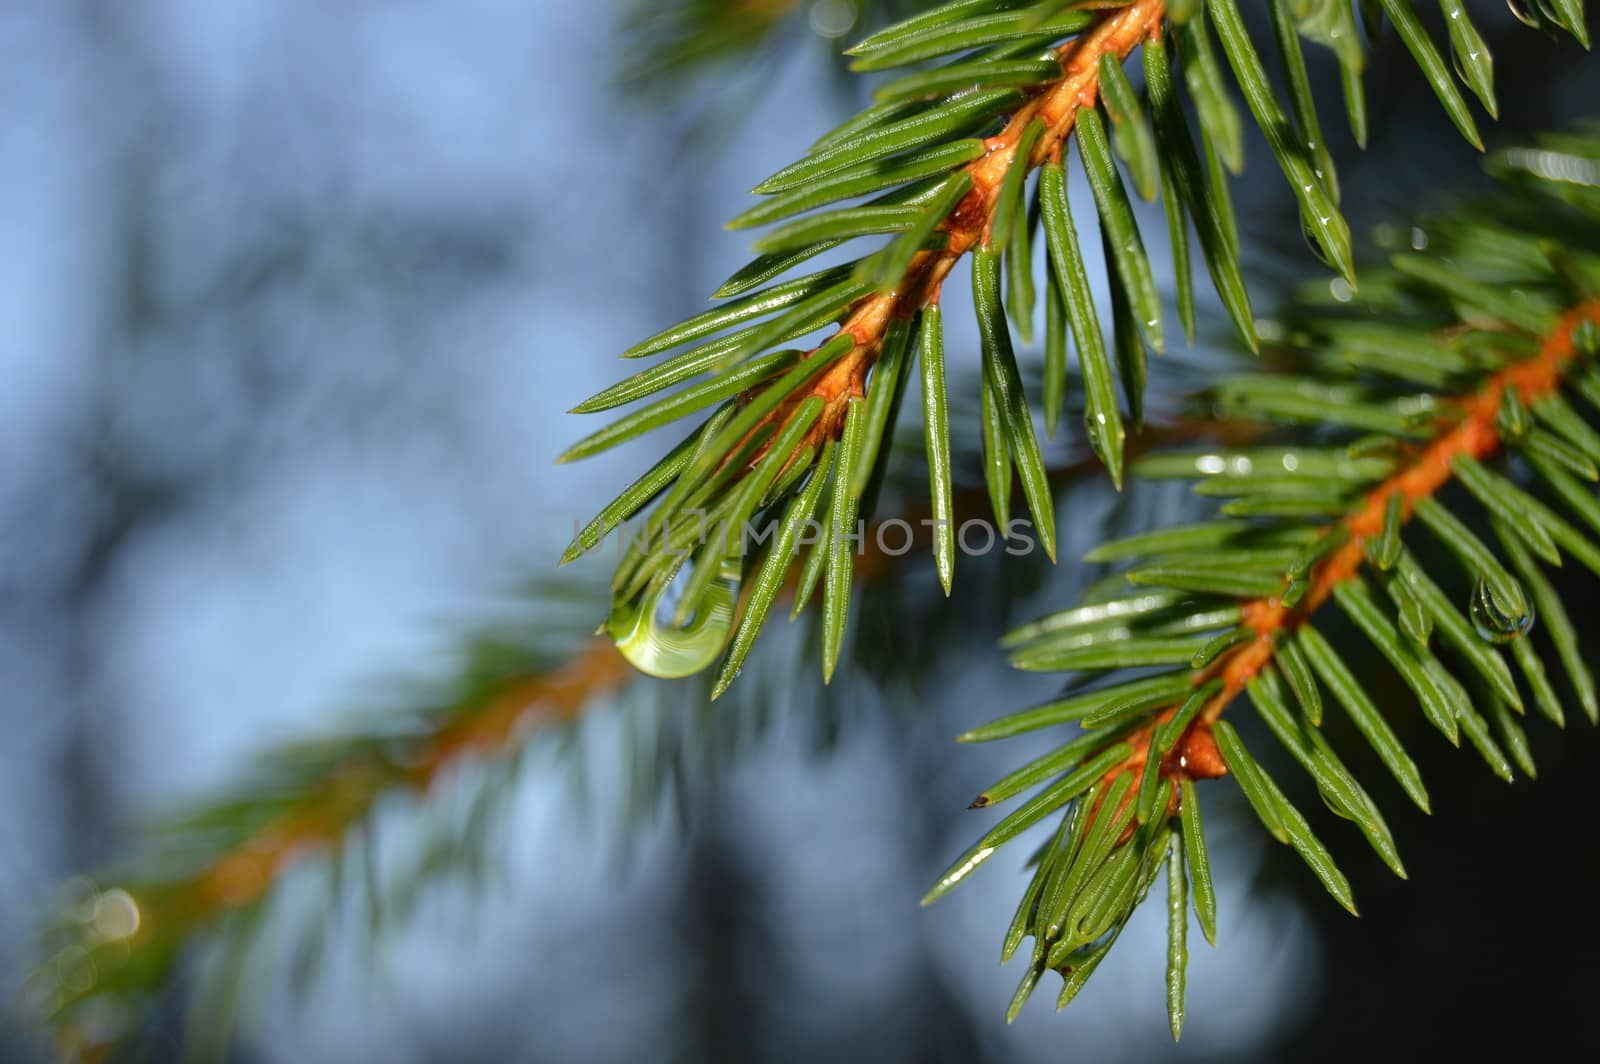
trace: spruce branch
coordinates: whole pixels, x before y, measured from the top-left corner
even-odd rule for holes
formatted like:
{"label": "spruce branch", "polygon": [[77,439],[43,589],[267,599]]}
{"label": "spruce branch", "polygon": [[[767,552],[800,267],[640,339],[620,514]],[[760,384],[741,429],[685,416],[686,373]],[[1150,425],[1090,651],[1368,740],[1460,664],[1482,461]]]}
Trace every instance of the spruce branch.
{"label": "spruce branch", "polygon": [[[804,591],[822,586],[824,677],[832,676],[848,614],[848,551],[856,517],[869,518],[882,434],[893,426],[914,362],[921,362],[931,489],[936,511],[948,484],[941,291],[955,265],[970,257],[984,368],[980,388],[986,475],[995,519],[1010,525],[1012,484],[1019,483],[1040,545],[1054,558],[1054,509],[1030,399],[1022,387],[1013,336],[1031,339],[1036,309],[1034,229],[1046,237],[1044,424],[1053,432],[1063,401],[1068,336],[1076,347],[1085,387],[1085,435],[1120,488],[1127,428],[1141,429],[1147,352],[1167,345],[1159,290],[1129,196],[1162,200],[1177,273],[1173,286],[1184,333],[1192,338],[1196,319],[1189,256],[1190,225],[1224,309],[1246,346],[1258,346],[1224,171],[1243,167],[1243,120],[1224,76],[1227,68],[1290,186],[1310,245],[1348,284],[1355,281],[1349,229],[1339,208],[1340,187],[1315,110],[1301,40],[1329,48],[1338,60],[1352,130],[1364,140],[1366,106],[1359,79],[1366,60],[1350,3],[1272,0],[1269,35],[1251,30],[1234,0],[1170,6],[1158,0],[1083,3],[956,0],[873,34],[847,52],[862,73],[916,67],[879,86],[875,104],[819,140],[805,156],[755,186],[764,201],[733,219],[730,229],[777,223],[755,246],[761,254],[714,293],[728,301],[633,346],[623,357],[673,355],[580,403],[575,412],[594,413],[657,397],[570,447],[561,460],[583,458],[715,406],[716,411],[575,536],[562,561],[572,561],[642,513],[642,532],[616,572],[609,626],[628,660],[659,676],[688,676],[722,659],[716,691],[726,690],[765,615],[736,612],[740,584],[751,575],[765,588],[784,580],[779,564],[798,567]],[[1111,344],[1105,342],[1069,200],[1064,156],[1073,138],[1093,200],[1111,293]],[[1380,6],[1464,136],[1481,146],[1472,115],[1409,0],[1387,0]],[[756,573],[731,534],[695,534],[709,524],[728,531],[762,516],[776,521],[785,542],[802,543],[797,525],[828,525],[809,558],[798,547]],[[1460,5],[1451,5],[1451,40],[1465,81],[1492,108],[1488,55]],[[855,239],[889,236],[877,252],[791,280],[777,280],[800,264]],[[1287,103],[1272,84],[1256,36],[1269,37],[1283,66]],[[948,593],[954,569],[949,537],[935,538],[936,565]],[[1141,52],[1142,95],[1122,67],[1136,49]],[[1183,108],[1184,90],[1198,115],[1198,147]],[[770,349],[826,330],[826,338],[799,348]]]}
{"label": "spruce branch", "polygon": [[[1335,900],[1354,913],[1356,899],[1333,857],[1224,714],[1242,693],[1337,815],[1354,823],[1386,866],[1403,878],[1405,870],[1383,814],[1321,734],[1326,689],[1414,802],[1426,812],[1430,801],[1415,765],[1360,680],[1314,623],[1333,601],[1413,693],[1425,718],[1455,746],[1465,738],[1502,780],[1536,768],[1519,719],[1526,699],[1501,651],[1507,649],[1539,711],[1561,726],[1563,700],[1531,635],[1537,620],[1584,715],[1600,724],[1596,684],[1558,590],[1542,570],[1570,559],[1600,577],[1600,507],[1591,485],[1600,479],[1600,434],[1579,409],[1600,410],[1600,204],[1593,199],[1600,139],[1587,131],[1496,155],[1489,168],[1511,186],[1501,200],[1426,223],[1427,251],[1393,254],[1389,269],[1367,272],[1362,296],[1307,306],[1282,332],[1300,368],[1221,381],[1205,398],[1223,419],[1292,429],[1283,444],[1156,455],[1135,464],[1143,478],[1196,478],[1198,493],[1225,498],[1223,520],[1138,534],[1093,550],[1088,560],[1129,563],[1087,594],[1082,605],[1019,628],[1007,638],[1018,668],[1100,674],[1108,682],[973,729],[962,740],[985,742],[1074,721],[1083,732],[988,787],[972,804],[977,809],[1034,792],[949,866],[924,901],[940,898],[1020,832],[1065,808],[1057,834],[1032,856],[1033,875],[1002,949],[1007,960],[1030,934],[1036,945],[1010,1013],[1013,1017],[1048,969],[1062,974],[1061,1006],[1081,988],[1163,866],[1169,873],[1169,1004],[1174,1034],[1181,1029],[1185,910],[1174,901],[1209,879],[1194,783],[1231,774],[1271,835],[1296,849]],[[1433,547],[1471,588],[1453,597],[1424,547]],[[1194,905],[1208,939],[1214,935],[1214,905],[1200,887]],[[1510,453],[1534,476],[1539,492],[1497,468]]]}
{"label": "spruce branch", "polygon": [[[804,439],[813,446],[840,436],[849,397],[866,395],[868,374],[877,361],[892,321],[909,319],[938,302],[941,286],[955,264],[980,244],[989,245],[997,222],[1009,226],[1015,213],[996,214],[1008,178],[1014,185],[1049,158],[1059,160],[1062,143],[1071,133],[1081,109],[1095,105],[1103,57],[1113,57],[1119,64],[1141,40],[1160,31],[1164,0],[1139,0],[1100,17],[1092,27],[1054,52],[1061,74],[1054,86],[1013,113],[1000,133],[983,141],[983,155],[958,171],[966,177],[955,186],[966,190],[936,226],[944,235],[943,248],[917,250],[904,269],[855,304],[833,337],[815,351],[848,337],[848,353],[831,365],[807,387],[794,393],[749,431],[752,437],[766,426],[786,423],[806,400],[816,396],[824,401],[823,413]],[[757,191],[784,191],[792,177],[758,186]],[[757,461],[764,452],[758,448],[750,461]],[[1017,192],[1010,190],[1013,209]]]}

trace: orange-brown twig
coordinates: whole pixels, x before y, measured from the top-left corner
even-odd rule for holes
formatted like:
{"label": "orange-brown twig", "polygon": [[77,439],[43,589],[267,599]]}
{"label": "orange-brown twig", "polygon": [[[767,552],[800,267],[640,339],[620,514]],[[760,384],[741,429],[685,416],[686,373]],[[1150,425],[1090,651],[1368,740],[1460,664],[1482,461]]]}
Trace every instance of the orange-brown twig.
{"label": "orange-brown twig", "polygon": [[1013,163],[1023,132],[1038,118],[1045,127],[1024,165],[1031,168],[1059,155],[1063,142],[1072,133],[1079,108],[1094,105],[1099,90],[1099,58],[1110,53],[1121,62],[1143,40],[1161,31],[1165,0],[1137,0],[1126,6],[1108,10],[1097,23],[1057,49],[1064,75],[1012,114],[1001,132],[986,141],[986,153],[965,167],[973,186],[941,226],[946,235],[946,247],[921,251],[914,256],[901,283],[890,291],[866,296],[856,303],[834,336],[850,335],[855,347],[820,376],[813,385],[780,405],[767,422],[785,422],[802,402],[814,395],[825,400],[824,412],[807,437],[812,444],[840,433],[849,397],[864,394],[867,374],[878,356],[890,320],[908,318],[938,301],[941,285],[955,264],[989,234],[1000,186]]}
{"label": "orange-brown twig", "polygon": [[[1312,567],[1305,596],[1289,608],[1276,595],[1246,603],[1243,622],[1256,632],[1255,638],[1220,656],[1211,666],[1196,673],[1196,685],[1220,678],[1223,687],[1205,704],[1159,770],[1167,777],[1201,779],[1224,775],[1228,770],[1212,737],[1211,727],[1237,695],[1272,661],[1276,651],[1275,636],[1301,626],[1333,594],[1335,587],[1355,576],[1363,563],[1365,541],[1381,533],[1390,496],[1400,495],[1402,521],[1409,518],[1418,500],[1435,495],[1453,476],[1452,460],[1462,455],[1481,460],[1495,453],[1503,442],[1495,420],[1504,394],[1509,388],[1528,406],[1558,389],[1563,366],[1575,356],[1573,330],[1587,320],[1600,326],[1600,301],[1589,301],[1565,313],[1543,342],[1537,355],[1494,373],[1477,392],[1455,403],[1444,431],[1412,461],[1368,494],[1358,509],[1324,533],[1343,528],[1351,538]],[[1128,770],[1143,775],[1155,727],[1178,711],[1178,704],[1161,711],[1129,741],[1135,746],[1129,757],[1106,775],[1108,780]]]}

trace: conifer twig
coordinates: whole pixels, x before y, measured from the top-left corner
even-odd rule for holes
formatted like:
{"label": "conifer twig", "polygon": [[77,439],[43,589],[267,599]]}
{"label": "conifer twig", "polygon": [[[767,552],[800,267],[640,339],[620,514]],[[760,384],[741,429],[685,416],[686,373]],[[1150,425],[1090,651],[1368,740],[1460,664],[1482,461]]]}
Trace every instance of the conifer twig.
{"label": "conifer twig", "polygon": [[[1595,136],[1584,130],[1497,153],[1487,165],[1511,195],[1425,222],[1428,247],[1391,253],[1389,267],[1364,273],[1362,291],[1302,295],[1305,306],[1274,332],[1300,362],[1218,381],[1203,399],[1223,424],[1297,425],[1303,435],[1264,446],[1184,451],[1140,460],[1140,477],[1191,479],[1200,494],[1226,499],[1217,520],[1141,532],[1095,548],[1086,561],[1126,563],[1086,590],[1078,605],[1021,626],[1006,637],[1016,667],[1105,679],[969,730],[961,740],[981,743],[1071,723],[1081,732],[983,789],[975,808],[1031,794],[950,864],[924,900],[937,900],[1022,831],[1059,812],[1060,828],[1030,859],[1031,879],[1004,940],[1002,960],[1033,938],[1032,958],[1007,1015],[1014,1018],[1047,970],[1063,976],[1058,1008],[1075,997],[1163,870],[1169,875],[1168,1000],[1174,1036],[1183,1025],[1186,897],[1211,941],[1217,919],[1195,781],[1231,775],[1271,836],[1294,848],[1337,902],[1356,913],[1352,887],[1310,825],[1224,716],[1241,694],[1334,813],[1353,824],[1392,873],[1407,875],[1382,812],[1321,732],[1326,690],[1416,806],[1430,809],[1420,772],[1367,688],[1320,629],[1322,607],[1332,599],[1411,691],[1425,719],[1455,746],[1467,739],[1499,779],[1537,772],[1519,717],[1532,705],[1559,727],[1565,718],[1551,672],[1558,665],[1589,722],[1600,723],[1600,689],[1558,586],[1542,569],[1570,560],[1600,577],[1600,507],[1590,485],[1600,481],[1600,434],[1582,413],[1600,410],[1600,254],[1593,251]],[[1409,544],[1411,517],[1470,588],[1463,606],[1430,571],[1433,560]],[[1499,548],[1481,536],[1441,491],[1455,483]],[[1549,667],[1531,637],[1536,619],[1556,657]],[[1511,451],[1527,468],[1495,469]],[[1526,701],[1503,650],[1533,695]]]}
{"label": "conifer twig", "polygon": [[[1228,69],[1297,204],[1311,248],[1350,285],[1356,281],[1350,232],[1307,71],[1302,39],[1335,53],[1353,132],[1365,139],[1364,48],[1350,3],[1272,3],[1271,40],[1258,40],[1237,0],[1167,5],[1159,0],[952,0],[871,34],[847,51],[858,72],[907,70],[876,88],[874,102],[752,190],[764,199],[727,223],[733,230],[778,223],[754,245],[758,254],[712,294],[720,303],[627,348],[624,359],[667,357],[578,403],[574,414],[633,408],[570,446],[558,460],[580,460],[714,407],[714,412],[579,530],[562,559],[573,561],[620,523],[646,512],[647,537],[617,567],[609,626],[630,662],[658,676],[683,676],[720,662],[719,693],[732,680],[767,618],[761,603],[783,577],[722,544],[683,556],[684,526],[710,514],[733,525],[781,503],[785,535],[818,512],[840,528],[857,518],[916,362],[927,419],[930,493],[944,509],[950,480],[941,460],[949,395],[943,379],[941,285],[967,255],[984,369],[980,392],[987,476],[997,523],[1010,523],[1009,485],[1015,475],[1044,553],[1055,558],[1056,528],[1041,445],[1018,367],[1013,336],[1031,344],[1040,292],[1045,296],[1044,424],[1054,434],[1065,392],[1069,333],[1082,373],[1085,435],[1120,488],[1125,439],[1142,427],[1148,353],[1167,349],[1162,300],[1131,197],[1164,205],[1179,322],[1192,343],[1196,324],[1190,237],[1235,332],[1253,352],[1259,345],[1226,175],[1243,167],[1245,123],[1223,72]],[[1385,0],[1384,19],[1397,25],[1422,74],[1469,141],[1481,144],[1471,114],[1408,0]],[[1063,149],[1072,137],[1094,202],[1111,305],[1108,344],[1070,202]],[[804,563],[822,579],[824,677],[832,674],[848,622],[848,566],[834,534]],[[1451,11],[1452,43],[1479,96],[1490,96],[1487,59],[1463,11]],[[888,234],[893,238],[871,254],[793,278],[793,269],[841,245]],[[755,610],[735,619],[732,587],[753,574],[764,590]],[[948,594],[956,565],[949,535],[932,542],[936,568]],[[688,579],[668,622],[657,607],[681,574]],[[1288,91],[1280,94],[1268,69],[1268,46],[1277,52]],[[1043,228],[1044,284],[1036,282],[1035,230]],[[1143,92],[1122,65],[1139,51]],[[831,334],[818,346],[783,347],[825,329]],[[854,435],[843,432],[852,406],[863,408]],[[1196,140],[1182,97],[1187,94],[1199,120]],[[815,498],[799,497],[814,477],[824,484]]]}
{"label": "conifer twig", "polygon": [[1101,56],[1110,55],[1120,63],[1142,41],[1160,34],[1165,7],[1164,0],[1137,0],[1127,6],[1107,10],[1094,25],[1055,50],[1064,72],[1061,79],[1018,109],[999,133],[984,142],[984,155],[963,167],[972,185],[938,229],[947,234],[946,247],[919,251],[912,259],[901,282],[891,290],[866,295],[853,307],[829,342],[848,335],[855,345],[807,389],[803,389],[775,410],[762,425],[784,422],[808,398],[819,395],[827,406],[807,437],[811,443],[839,436],[848,398],[865,394],[867,375],[880,353],[891,320],[913,318],[921,309],[937,303],[943,281],[957,263],[987,236],[995,222],[996,200],[1015,159],[1025,132],[1036,119],[1045,125],[1023,165],[1027,171],[1060,155],[1065,141],[1072,133],[1080,108],[1094,106],[1098,95]]}
{"label": "conifer twig", "polygon": [[[1223,653],[1207,668],[1194,674],[1196,688],[1219,679],[1222,686],[1204,703],[1158,771],[1174,781],[1216,778],[1229,771],[1213,737],[1213,726],[1228,707],[1278,654],[1278,635],[1300,628],[1334,593],[1336,587],[1356,576],[1364,563],[1370,541],[1384,533],[1391,496],[1398,496],[1402,524],[1412,516],[1419,500],[1433,497],[1457,475],[1451,463],[1461,455],[1479,461],[1500,451],[1503,441],[1496,420],[1508,392],[1514,392],[1526,408],[1558,391],[1562,368],[1575,356],[1574,331],[1585,321],[1600,326],[1600,301],[1591,301],[1568,310],[1544,339],[1537,355],[1493,374],[1476,393],[1459,402],[1438,438],[1417,453],[1411,462],[1367,495],[1360,508],[1321,534],[1347,533],[1349,538],[1312,568],[1307,592],[1294,606],[1286,606],[1278,594],[1245,604],[1243,624],[1255,632],[1253,639]],[[1154,715],[1136,734],[1124,740],[1134,746],[1127,758],[1104,774],[1108,782],[1125,772],[1134,774],[1135,791],[1146,769],[1152,736],[1184,705],[1181,700]],[[1171,812],[1176,812],[1181,790],[1173,788]]]}

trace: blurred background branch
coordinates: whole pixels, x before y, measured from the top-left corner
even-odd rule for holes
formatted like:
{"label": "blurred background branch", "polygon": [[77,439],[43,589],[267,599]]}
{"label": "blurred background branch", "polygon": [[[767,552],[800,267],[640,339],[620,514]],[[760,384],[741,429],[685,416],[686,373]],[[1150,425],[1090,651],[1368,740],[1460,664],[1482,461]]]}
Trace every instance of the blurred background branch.
{"label": "blurred background branch", "polygon": [[[303,861],[330,859],[335,867],[373,836],[391,795],[426,794],[464,774],[489,773],[483,763],[505,759],[519,765],[529,742],[565,727],[639,677],[605,636],[573,643],[586,618],[605,612],[605,588],[541,582],[526,597],[548,607],[515,627],[505,624],[465,640],[457,678],[368,714],[372,727],[286,745],[262,755],[241,786],[148,827],[134,849],[132,866],[98,884],[76,880],[43,941],[44,957],[24,989],[32,1008],[58,1026],[60,1043],[76,1056],[93,1056],[140,1028],[142,1011],[161,999],[185,945],[222,925],[225,936],[236,933],[237,913],[261,907]],[[499,840],[484,831],[485,812],[475,806],[438,864],[424,859],[396,886],[413,899],[439,874],[482,867]],[[687,787],[686,768],[670,756],[664,761],[645,746],[628,754],[633,763],[655,762],[632,786],[642,803],[655,804],[666,789]],[[1132,451],[1220,433],[1237,442],[1241,431],[1180,419],[1148,430]],[[877,535],[869,535],[857,572],[863,582],[883,577],[907,555],[882,551]],[[1053,470],[1053,480],[1063,489],[1101,472],[1097,461],[1086,450]],[[234,1005],[207,994],[194,1004],[216,1028],[207,1040],[225,1039]],[[879,603],[893,627],[931,635],[938,622]],[[372,880],[353,888],[369,908],[368,923],[379,922],[385,884]],[[914,662],[880,660],[872,671],[879,680],[917,675]],[[975,486],[958,498],[958,521],[981,512],[987,494]],[[702,678],[675,692],[674,702],[705,703],[707,686]],[[378,876],[370,861],[356,863],[354,878]],[[912,559],[926,562],[926,527]],[[341,882],[326,915],[311,919],[334,919]],[[254,918],[245,925],[252,940],[262,931]],[[975,480],[978,455],[962,463]],[[803,681],[767,676],[764,684]],[[905,518],[916,528],[921,515],[907,511]],[[230,963],[242,966],[247,943]]]}

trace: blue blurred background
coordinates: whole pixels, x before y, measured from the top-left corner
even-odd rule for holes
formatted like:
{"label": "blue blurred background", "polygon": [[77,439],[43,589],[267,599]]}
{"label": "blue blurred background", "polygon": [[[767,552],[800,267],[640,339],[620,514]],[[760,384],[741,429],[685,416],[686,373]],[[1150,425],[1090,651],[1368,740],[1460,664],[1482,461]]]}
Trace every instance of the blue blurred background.
{"label": "blue blurred background", "polygon": [[[128,854],[143,819],[229,784],[273,743],[335,731],[375,677],[442,669],[449,636],[551,565],[573,530],[638,469],[657,441],[563,468],[552,457],[589,425],[564,411],[620,374],[613,352],[691,311],[745,256],[747,237],[720,229],[753,184],[861,104],[833,57],[858,14],[850,2],[800,3],[767,41],[707,71],[637,83],[647,41],[621,30],[629,4],[518,0],[10,0],[0,8],[0,855],[0,983],[15,989],[29,966],[29,934],[62,880]],[[1511,1040],[1565,1057],[1600,1047],[1591,1001],[1600,984],[1600,930],[1576,866],[1593,734],[1534,736],[1546,778],[1505,793],[1469,757],[1426,751],[1438,817],[1396,816],[1413,882],[1392,884],[1376,865],[1351,870],[1366,919],[1351,923],[1260,833],[1225,786],[1212,802],[1221,914],[1218,949],[1195,949],[1182,1049],[1167,1037],[1160,964],[1165,916],[1150,906],[1067,1015],[1037,1000],[1009,1028],[1001,1021],[1018,973],[995,965],[1026,847],[931,909],[916,906],[930,879],[986,822],[961,807],[1029,750],[956,748],[950,735],[1053,691],[1052,681],[1012,674],[992,646],[1006,601],[1017,618],[1064,605],[1083,574],[973,568],[960,638],[932,594],[932,565],[912,558],[900,588],[930,627],[890,632],[861,617],[860,641],[912,645],[936,663],[921,685],[810,693],[685,789],[686,828],[667,816],[626,827],[603,807],[628,774],[636,704],[596,709],[579,752],[542,757],[519,773],[486,884],[438,888],[375,945],[335,933],[312,991],[296,995],[274,939],[244,1008],[237,1059],[267,1061],[1222,1060],[1405,1054]],[[1364,158],[1336,134],[1354,223],[1437,205],[1436,188],[1470,187],[1476,166],[1392,40],[1373,67],[1374,145]],[[1566,120],[1600,96],[1576,49],[1510,29],[1493,18],[1505,113],[1494,142]],[[1266,307],[1274,278],[1313,272],[1268,155],[1257,142],[1239,197]],[[1064,497],[1065,558],[1077,557],[1118,520],[1171,520],[1187,502],[1168,492],[1117,504],[1094,482]],[[0,1059],[47,1058],[17,1009],[6,1011]],[[1173,393],[1227,343],[1216,327],[1211,355],[1179,355],[1155,375]],[[421,813],[387,836],[383,859],[400,866]],[[797,629],[769,634],[768,666],[806,639]],[[804,716],[820,699],[838,719],[824,741]],[[956,365],[974,365],[969,332],[951,338]],[[576,800],[570,759],[586,762]]]}

